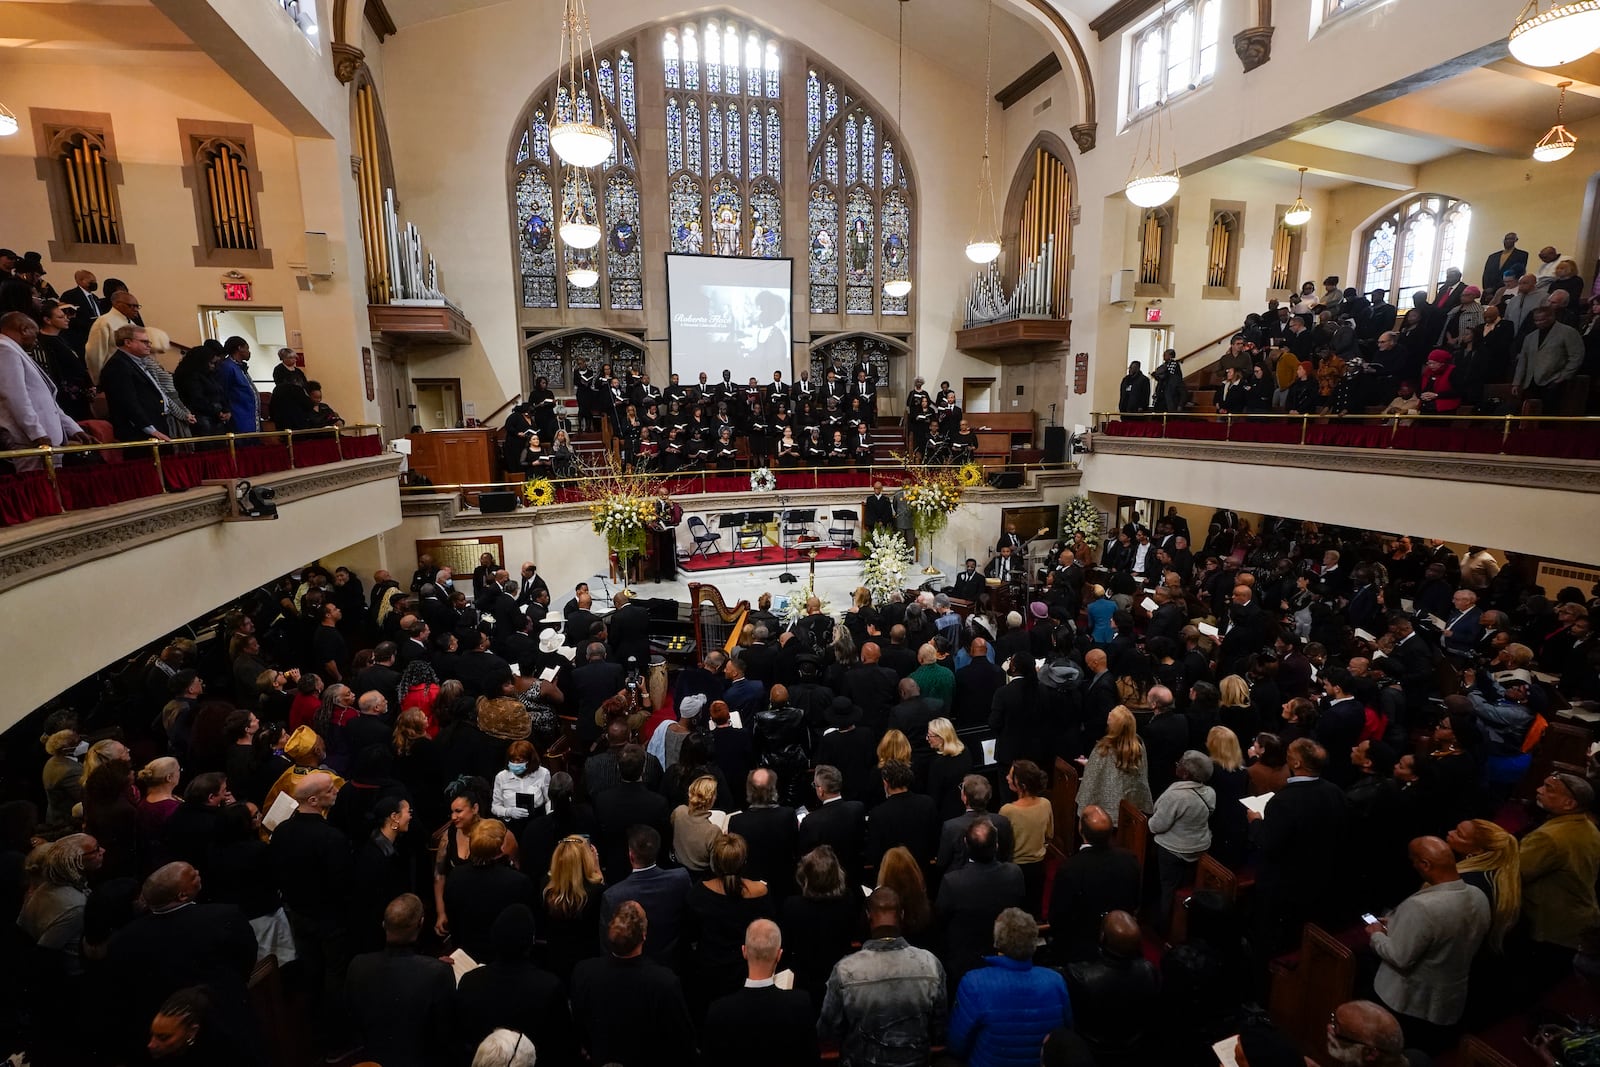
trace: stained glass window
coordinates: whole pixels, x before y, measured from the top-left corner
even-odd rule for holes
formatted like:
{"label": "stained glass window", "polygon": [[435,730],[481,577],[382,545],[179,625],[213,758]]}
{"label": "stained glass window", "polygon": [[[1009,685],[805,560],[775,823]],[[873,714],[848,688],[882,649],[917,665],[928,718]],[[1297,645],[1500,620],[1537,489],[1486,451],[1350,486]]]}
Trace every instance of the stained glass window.
{"label": "stained glass window", "polygon": [[666,138],[668,165],[669,170],[675,173],[683,169],[684,164],[681,120],[681,106],[676,98],[668,98],[666,109]]}
{"label": "stained glass window", "polygon": [[764,128],[761,123],[760,110],[752,105],[749,115],[749,171],[752,178],[761,176],[764,164]]}
{"label": "stained glass window", "polygon": [[741,112],[737,105],[730,105],[726,115],[727,155],[727,170],[737,177],[741,176],[744,149],[741,134]]}
{"label": "stained glass window", "polygon": [[1449,267],[1461,268],[1470,233],[1471,205],[1442,194],[1423,194],[1406,199],[1371,224],[1361,235],[1361,273],[1358,284],[1363,293],[1382,288],[1395,305],[1409,308],[1412,293],[1423,292],[1431,295]]}
{"label": "stained glass window", "polygon": [[683,88],[694,90],[700,88],[699,63],[699,52],[695,28],[689,25],[684,30],[681,40],[683,75]]}
{"label": "stained glass window", "polygon": [[529,157],[530,151],[530,136],[529,132],[525,130],[521,136],[515,162],[519,164],[526,162]]}
{"label": "stained glass window", "polygon": [[781,198],[771,182],[762,182],[750,198],[750,215],[751,221],[749,254],[765,258],[776,258],[782,255],[782,221]]}
{"label": "stained glass window", "polygon": [[765,63],[766,77],[765,96],[770,99],[777,99],[780,94],[780,63],[778,47],[775,42],[768,42],[765,47]]}
{"label": "stained glass window", "polygon": [[809,199],[809,253],[810,305],[812,313],[837,314],[839,307],[838,279],[839,275],[838,222],[839,218],[837,198],[830,185],[813,185]]}
{"label": "stained glass window", "polygon": [[[870,115],[863,117],[861,140],[861,164],[863,175],[863,180],[869,185],[875,184],[876,163],[876,128]],[[884,178],[887,185],[888,176]]]}
{"label": "stained glass window", "polygon": [[618,77],[620,98],[619,107],[630,134],[637,135],[637,104],[635,92],[634,63],[630,54],[624,50],[619,53],[618,70]]}
{"label": "stained glass window", "polygon": [[854,184],[858,179],[858,130],[856,116],[852,115],[846,119],[845,126],[844,156],[845,166],[845,178],[846,184]]}
{"label": "stained glass window", "polygon": [[725,90],[729,95],[738,95],[741,91],[741,51],[738,31],[731,23],[725,28],[724,36]]}
{"label": "stained glass window", "polygon": [[640,222],[639,197],[635,177],[626,170],[613,171],[607,180],[605,201],[606,207],[606,270],[610,307],[633,310],[642,309],[642,256],[639,230]]}
{"label": "stained glass window", "polygon": [[[909,277],[909,255],[911,224],[909,208],[904,195],[897,189],[892,189],[884,195],[882,205],[882,228],[883,238],[882,259],[884,278]],[[885,315],[908,315],[908,297],[892,297],[884,294],[882,310]]]}
{"label": "stained glass window", "polygon": [[669,30],[663,35],[663,48],[664,82],[667,88],[680,88],[679,55],[677,32]]}
{"label": "stained glass window", "polygon": [[846,314],[872,314],[874,309],[876,249],[874,239],[875,226],[874,207],[871,195],[859,187],[849,194],[845,214]]}
{"label": "stained glass window", "polygon": [[696,174],[701,174],[703,165],[700,103],[692,98],[686,103],[684,125],[684,143],[685,161],[689,170]]}
{"label": "stained glass window", "polygon": [[807,124],[807,146],[808,152],[814,149],[822,126],[822,95],[821,82],[815,70],[808,71],[806,90]]}
{"label": "stained glass window", "polygon": [[532,125],[533,143],[533,156],[544,164],[550,164],[549,122],[544,108],[537,108],[534,114]]}
{"label": "stained glass window", "polygon": [[1133,33],[1131,51],[1133,62],[1128,66],[1126,90],[1129,115],[1134,116],[1209,82],[1215,74],[1220,26],[1220,5],[1218,0],[1166,0],[1160,11]]}
{"label": "stained glass window", "polygon": [[742,203],[736,182],[724,176],[718,183],[711,199],[711,226],[713,239],[712,250],[716,255],[735,256],[743,254],[742,229]]}
{"label": "stained glass window", "polygon": [[699,183],[688,175],[680,175],[672,184],[669,194],[669,206],[672,252],[698,254],[705,251],[702,218],[702,196]]}
{"label": "stained glass window", "polygon": [[712,22],[707,25],[704,41],[704,55],[706,88],[709,92],[718,93],[722,89],[721,36],[716,22]]}
{"label": "stained glass window", "polygon": [[557,306],[555,276],[555,225],[551,185],[539,168],[529,168],[518,175],[516,189],[519,259],[522,278],[522,306],[533,308],[553,308]]}
{"label": "stained glass window", "polygon": [[707,135],[710,163],[709,172],[714,174],[723,170],[723,138],[722,113],[719,105],[714,102],[708,105],[707,114]]}
{"label": "stained glass window", "polygon": [[600,62],[598,83],[608,102],[615,104],[615,76],[610,60],[603,58]]}
{"label": "stained glass window", "polygon": [[837,183],[839,179],[839,164],[838,141],[836,133],[829,133],[824,151],[824,171],[826,179],[832,183]]}
{"label": "stained glass window", "polygon": [[[781,179],[782,141],[781,123],[777,107],[768,106],[766,118],[766,172],[768,176]],[[755,123],[754,111],[752,113],[752,128]]]}
{"label": "stained glass window", "polygon": [[[579,287],[569,280],[565,281],[566,307],[587,309],[600,307],[600,287],[599,283],[585,287]],[[595,250],[579,250],[567,249],[565,253],[565,270],[569,272],[579,268],[599,269]]]}

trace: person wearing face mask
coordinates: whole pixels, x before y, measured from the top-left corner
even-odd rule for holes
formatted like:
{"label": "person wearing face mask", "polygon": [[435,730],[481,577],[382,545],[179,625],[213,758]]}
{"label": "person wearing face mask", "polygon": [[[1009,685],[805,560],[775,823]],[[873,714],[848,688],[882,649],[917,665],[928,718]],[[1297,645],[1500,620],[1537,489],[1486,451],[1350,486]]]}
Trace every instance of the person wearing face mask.
{"label": "person wearing face mask", "polygon": [[95,295],[99,283],[92,271],[80,270],[74,273],[75,286],[60,294],[60,301],[76,309],[71,317],[70,326],[62,332],[64,338],[78,355],[83,356],[90,331],[94,323],[103,312],[103,306],[99,297]]}
{"label": "person wearing face mask", "polygon": [[517,740],[508,745],[506,768],[497,774],[493,784],[492,813],[497,818],[518,823],[537,813],[549,811],[550,771],[541,766],[538,752],[534,745],[525,740]]}

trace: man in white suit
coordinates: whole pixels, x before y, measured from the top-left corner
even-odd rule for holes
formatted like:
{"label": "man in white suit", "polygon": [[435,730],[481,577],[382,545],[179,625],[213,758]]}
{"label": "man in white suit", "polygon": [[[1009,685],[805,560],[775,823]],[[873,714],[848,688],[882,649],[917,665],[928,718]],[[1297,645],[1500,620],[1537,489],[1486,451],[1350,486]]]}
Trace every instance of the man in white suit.
{"label": "man in white suit", "polygon": [[[37,340],[38,328],[32,319],[22,312],[10,312],[0,318],[0,427],[10,435],[10,447],[59,446],[69,442],[91,443],[92,439],[57,405],[55,386],[29,354]],[[26,457],[13,461],[18,470],[41,469],[41,459]]]}

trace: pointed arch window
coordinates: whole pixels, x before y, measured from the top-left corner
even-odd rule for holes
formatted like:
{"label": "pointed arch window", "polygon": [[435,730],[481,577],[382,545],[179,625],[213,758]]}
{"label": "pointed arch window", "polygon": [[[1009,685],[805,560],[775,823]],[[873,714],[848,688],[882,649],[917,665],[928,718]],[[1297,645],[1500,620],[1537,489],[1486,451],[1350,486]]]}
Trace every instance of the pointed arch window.
{"label": "pointed arch window", "polygon": [[1432,293],[1451,267],[1460,269],[1470,235],[1471,204],[1443,194],[1424,194],[1407,199],[1369,225],[1360,235],[1361,291],[1383,289],[1396,306],[1409,307],[1413,292]]}

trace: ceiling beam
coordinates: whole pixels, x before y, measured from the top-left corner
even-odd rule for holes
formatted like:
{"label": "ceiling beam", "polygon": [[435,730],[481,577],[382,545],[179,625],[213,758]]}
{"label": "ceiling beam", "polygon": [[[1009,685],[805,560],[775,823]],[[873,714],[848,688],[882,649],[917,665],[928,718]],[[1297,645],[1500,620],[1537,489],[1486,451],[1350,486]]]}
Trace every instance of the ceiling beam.
{"label": "ceiling beam", "polygon": [[1161,0],[1119,0],[1089,23],[1089,28],[1102,41],[1139,18],[1148,11],[1158,6]]}
{"label": "ceiling beam", "polygon": [[1414,97],[1404,97],[1377,104],[1349,117],[1346,121],[1376,129],[1410,135],[1467,150],[1505,157],[1526,157],[1530,150],[1531,142],[1526,132],[1488,115],[1477,115],[1431,105]]}
{"label": "ceiling beam", "polygon": [[1023,100],[1032,92],[1062,70],[1059,56],[1053,51],[996,93],[994,98],[1004,110]]}
{"label": "ceiling beam", "polygon": [[194,45],[167,17],[153,7],[123,7],[95,9],[91,18],[83,7],[75,5],[14,2],[0,2],[0,43],[7,47],[63,49],[88,48],[118,51],[127,50],[173,51],[194,50]]}
{"label": "ceiling beam", "polygon": [[1398,191],[1408,191],[1417,187],[1419,169],[1415,166],[1293,141],[1284,141],[1256,150],[1251,157],[1292,171],[1305,166],[1309,174]]}
{"label": "ceiling beam", "polygon": [[1509,57],[1487,65],[1486,69],[1553,88],[1565,81],[1572,81],[1569,92],[1578,95],[1600,98],[1600,53],[1593,53],[1572,63],[1552,68],[1534,68],[1521,63]]}

